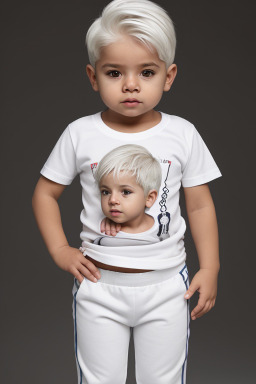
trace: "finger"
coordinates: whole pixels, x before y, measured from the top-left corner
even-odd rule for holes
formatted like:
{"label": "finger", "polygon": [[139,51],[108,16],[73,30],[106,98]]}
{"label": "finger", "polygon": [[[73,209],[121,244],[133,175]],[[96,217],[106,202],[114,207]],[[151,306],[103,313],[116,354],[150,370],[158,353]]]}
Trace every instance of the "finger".
{"label": "finger", "polygon": [[112,222],[110,226],[110,231],[112,236],[115,236],[117,234],[116,229],[116,223],[114,222]]}
{"label": "finger", "polygon": [[[98,280],[98,276],[97,278],[94,271],[93,273],[90,269],[90,266],[88,269],[87,266],[83,261],[78,268],[82,276],[83,276],[89,280],[93,282],[97,282]],[[87,259],[88,263],[90,263]]]}
{"label": "finger", "polygon": [[94,282],[98,281],[97,280],[90,272],[81,262],[77,267],[75,267],[73,266],[70,271],[79,282],[81,284],[84,278],[88,278],[90,280]]}
{"label": "finger", "polygon": [[121,229],[121,224],[117,224],[116,226],[116,230],[118,233]]}
{"label": "finger", "polygon": [[82,275],[89,280],[96,283],[98,280],[91,272],[91,271],[84,266],[81,266],[80,270]]}
{"label": "finger", "polygon": [[74,273],[74,276],[79,282],[81,284],[84,278],[84,277],[79,271],[76,271],[75,275]]}
{"label": "finger", "polygon": [[106,218],[104,218],[101,223],[100,227],[100,231],[103,232],[105,232]]}
{"label": "finger", "polygon": [[210,304],[206,304],[204,308],[199,312],[197,313],[196,318],[200,318],[201,317],[210,311],[211,307],[210,308]]}
{"label": "finger", "polygon": [[105,229],[105,233],[108,235],[110,235],[110,229],[111,231],[109,219],[106,219]]}
{"label": "finger", "polygon": [[199,285],[194,282],[193,283],[193,279],[189,287],[184,296],[185,299],[190,299],[197,290],[198,290],[199,286]]}
{"label": "finger", "polygon": [[204,309],[205,305],[205,303],[199,302],[198,301],[198,305],[192,310],[191,315],[192,320],[193,320],[197,317],[198,313],[199,313]]}
{"label": "finger", "polygon": [[[90,276],[90,281],[92,278],[92,277],[97,279],[97,280],[101,278],[100,272],[96,266],[89,260],[88,260],[85,256],[83,261],[82,259],[82,270],[86,273],[86,277],[89,278],[88,276]],[[83,269],[84,267],[85,269],[85,270]]]}
{"label": "finger", "polygon": [[209,307],[207,312],[209,312],[214,306],[214,300],[213,300],[209,302]]}

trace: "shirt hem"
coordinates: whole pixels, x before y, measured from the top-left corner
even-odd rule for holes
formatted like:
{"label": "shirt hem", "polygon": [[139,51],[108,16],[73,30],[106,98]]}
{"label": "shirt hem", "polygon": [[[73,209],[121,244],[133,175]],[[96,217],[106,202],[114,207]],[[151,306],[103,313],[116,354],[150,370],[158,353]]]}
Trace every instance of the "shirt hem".
{"label": "shirt hem", "polygon": [[132,259],[132,257],[128,257],[122,256],[119,257],[111,255],[101,254],[98,252],[88,248],[83,252],[84,256],[88,255],[90,257],[102,263],[118,267],[130,268],[139,269],[156,269],[154,270],[176,267],[182,263],[186,261],[186,254],[185,250],[180,254],[175,257],[171,256],[167,259],[160,260],[151,260],[147,258],[139,260]]}
{"label": "shirt hem", "polygon": [[51,170],[45,166],[41,169],[40,173],[45,177],[55,182],[65,185],[70,185],[73,179],[69,179],[60,175],[54,171]]}
{"label": "shirt hem", "polygon": [[222,176],[221,172],[219,170],[215,170],[210,173],[208,173],[205,175],[203,175],[192,178],[182,180],[182,186],[185,187],[190,187],[200,185],[211,181]]}

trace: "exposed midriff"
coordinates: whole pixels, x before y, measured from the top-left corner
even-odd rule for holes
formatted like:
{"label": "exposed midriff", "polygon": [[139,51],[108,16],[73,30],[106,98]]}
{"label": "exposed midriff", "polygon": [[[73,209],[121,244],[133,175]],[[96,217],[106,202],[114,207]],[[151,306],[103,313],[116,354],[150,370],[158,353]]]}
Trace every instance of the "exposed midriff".
{"label": "exposed midriff", "polygon": [[140,269],[136,269],[119,267],[106,264],[100,262],[86,255],[85,257],[89,260],[96,266],[99,268],[107,270],[116,271],[114,272],[132,273],[140,273],[152,271],[154,270]]}

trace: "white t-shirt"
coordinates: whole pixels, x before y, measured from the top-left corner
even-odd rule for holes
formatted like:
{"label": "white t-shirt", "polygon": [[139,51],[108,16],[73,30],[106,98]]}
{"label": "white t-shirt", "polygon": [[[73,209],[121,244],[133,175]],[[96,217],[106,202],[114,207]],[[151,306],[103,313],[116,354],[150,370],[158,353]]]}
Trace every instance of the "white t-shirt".
{"label": "white t-shirt", "polygon": [[[124,133],[112,129],[104,123],[100,112],[93,115],[83,117],[71,123],[63,132],[42,169],[41,174],[47,178],[60,184],[69,185],[78,173],[82,189],[82,200],[84,208],[81,213],[82,231],[80,236],[87,255],[103,263],[126,268],[147,269],[163,269],[177,266],[184,262],[186,258],[184,242],[184,235],[186,228],[186,223],[181,215],[179,203],[179,193],[180,187],[191,187],[206,183],[221,176],[220,171],[208,149],[194,125],[183,118],[161,112],[162,119],[159,124],[145,131],[136,133]],[[159,227],[158,235],[161,241],[151,244],[125,247],[101,246],[92,242],[97,238],[101,237],[100,224],[104,216],[101,209],[99,189],[94,179],[94,175],[97,165],[104,155],[113,149],[124,144],[135,144],[142,145],[151,152],[153,156],[159,160],[162,168],[162,182],[157,200],[151,208],[146,210],[155,220]]]}

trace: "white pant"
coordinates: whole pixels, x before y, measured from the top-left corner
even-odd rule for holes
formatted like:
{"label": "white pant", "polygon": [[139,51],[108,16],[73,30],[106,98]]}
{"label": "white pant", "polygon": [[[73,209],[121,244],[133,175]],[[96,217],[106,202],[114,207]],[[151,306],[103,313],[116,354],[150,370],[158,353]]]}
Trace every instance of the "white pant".
{"label": "white pant", "polygon": [[130,327],[133,327],[133,332],[135,353],[136,379],[137,384],[185,384],[188,347],[190,317],[189,312],[189,302],[183,297],[189,285],[187,266],[183,264],[177,268],[172,268],[141,273],[126,273],[104,270],[99,267],[101,278],[96,284],[85,278],[80,285],[75,278],[73,289],[73,311],[76,359],[78,376],[78,384],[125,384],[127,375],[127,367],[130,336]]}

